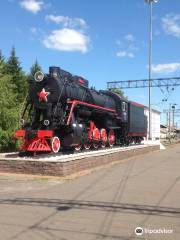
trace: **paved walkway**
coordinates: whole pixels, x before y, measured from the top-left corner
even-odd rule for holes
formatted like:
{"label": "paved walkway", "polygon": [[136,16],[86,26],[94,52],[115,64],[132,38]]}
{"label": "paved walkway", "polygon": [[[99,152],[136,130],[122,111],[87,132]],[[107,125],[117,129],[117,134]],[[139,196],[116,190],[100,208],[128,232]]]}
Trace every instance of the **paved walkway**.
{"label": "paved walkway", "polygon": [[[180,144],[166,150],[144,155],[133,158],[123,163],[102,169],[85,176],[68,181],[51,181],[44,179],[35,180],[12,176],[0,175],[0,239],[5,240],[24,240],[28,239],[32,240],[86,240],[105,239],[110,240],[123,239],[146,239],[171,240],[180,239]],[[142,227],[145,233],[141,236],[138,236],[134,233],[135,227]],[[159,231],[160,233],[149,233],[153,231]],[[169,233],[161,233],[167,230]]]}

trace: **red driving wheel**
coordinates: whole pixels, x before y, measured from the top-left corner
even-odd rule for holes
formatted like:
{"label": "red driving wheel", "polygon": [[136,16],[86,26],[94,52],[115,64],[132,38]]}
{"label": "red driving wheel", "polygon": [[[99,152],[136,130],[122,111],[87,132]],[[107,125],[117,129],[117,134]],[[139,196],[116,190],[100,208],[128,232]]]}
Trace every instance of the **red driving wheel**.
{"label": "red driving wheel", "polygon": [[89,143],[84,143],[84,148],[85,150],[89,150],[91,148],[91,144]]}
{"label": "red driving wheel", "polygon": [[99,145],[98,143],[93,143],[93,147],[94,149],[98,149]]}
{"label": "red driving wheel", "polygon": [[78,144],[78,145],[73,148],[77,151],[80,151],[81,149],[81,144]]}
{"label": "red driving wheel", "polygon": [[101,129],[100,133],[101,137],[101,142],[102,140],[101,147],[105,148],[103,147],[106,147],[107,138],[107,134],[105,129],[103,129],[105,128]]}
{"label": "red driving wheel", "polygon": [[112,147],[115,143],[115,134],[113,130],[110,130],[108,136],[108,142],[110,147]]}
{"label": "red driving wheel", "polygon": [[52,150],[54,153],[58,153],[60,149],[60,139],[56,136],[52,138],[51,142],[51,146]]}
{"label": "red driving wheel", "polygon": [[98,128],[95,128],[93,131],[93,140],[98,141],[99,141],[100,137],[100,132]]}

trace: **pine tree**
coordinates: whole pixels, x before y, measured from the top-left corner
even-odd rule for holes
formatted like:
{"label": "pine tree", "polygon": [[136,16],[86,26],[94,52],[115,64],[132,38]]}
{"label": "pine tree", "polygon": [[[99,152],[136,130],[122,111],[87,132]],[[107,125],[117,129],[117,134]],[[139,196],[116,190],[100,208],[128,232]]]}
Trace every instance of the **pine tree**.
{"label": "pine tree", "polygon": [[5,67],[6,71],[5,69],[6,74],[10,75],[11,77],[11,81],[15,86],[14,91],[17,95],[18,100],[21,102],[22,102],[26,94],[27,90],[27,78],[20,65],[20,62],[17,56],[16,57],[16,52],[14,47],[13,47],[10,54],[10,57],[9,57]]}
{"label": "pine tree", "polygon": [[14,150],[13,136],[16,128],[17,128],[18,118],[18,105],[17,96],[14,92],[14,87],[11,81],[11,76],[9,75],[4,75],[0,77],[0,128],[0,151]]}
{"label": "pine tree", "polygon": [[30,78],[33,78],[36,72],[41,71],[42,71],[42,69],[37,60],[37,58],[34,64],[33,64],[30,70]]}
{"label": "pine tree", "polygon": [[5,62],[5,59],[3,55],[2,56],[2,51],[0,49],[0,64]]}
{"label": "pine tree", "polygon": [[9,151],[15,149],[15,145],[13,142],[13,136],[18,126],[19,114],[23,101],[27,91],[27,79],[28,77],[22,70],[20,62],[16,54],[15,48],[12,48],[10,56],[7,61],[5,59],[0,50],[0,151]]}
{"label": "pine tree", "polygon": [[14,47],[12,47],[12,49],[10,53],[10,56],[7,62],[6,66],[6,70],[7,74],[12,75],[15,79],[16,75],[20,74],[20,73],[22,70],[18,57],[16,56],[16,52]]}
{"label": "pine tree", "polygon": [[2,56],[2,52],[0,49],[0,76],[2,76],[4,72],[5,64],[5,59],[3,55]]}

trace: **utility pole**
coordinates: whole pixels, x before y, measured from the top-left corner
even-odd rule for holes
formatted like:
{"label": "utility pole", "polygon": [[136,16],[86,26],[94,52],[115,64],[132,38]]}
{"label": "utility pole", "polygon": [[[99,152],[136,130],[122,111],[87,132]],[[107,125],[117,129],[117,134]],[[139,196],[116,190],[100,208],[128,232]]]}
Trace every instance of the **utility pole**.
{"label": "utility pole", "polygon": [[149,137],[150,141],[152,137],[151,130],[152,130],[151,127],[151,80],[152,76],[151,78],[152,66],[152,1],[150,1],[150,29],[149,44]]}
{"label": "utility pole", "polygon": [[174,127],[175,127],[174,123],[174,119],[175,115],[174,117],[175,113],[175,106],[173,104],[172,109],[172,118],[173,126],[172,125],[173,129],[174,132]]}
{"label": "utility pole", "polygon": [[170,103],[169,105],[169,109],[164,109],[163,112],[166,113],[166,121],[168,129],[168,130],[171,134],[171,130],[174,130],[175,126],[175,113],[179,113],[180,111],[180,109],[176,109],[175,106],[178,104],[174,103],[175,104]]}
{"label": "utility pole", "polygon": [[170,113],[166,112],[166,125],[168,129],[168,124],[169,114]]}
{"label": "utility pole", "polygon": [[170,103],[169,105],[169,109],[165,109],[164,108],[163,113],[166,113],[166,119],[168,134],[170,138],[171,136],[171,132],[173,131],[174,133],[175,126],[177,129],[177,121],[176,123],[176,127],[175,124],[175,116],[179,116],[174,114],[176,114],[180,113],[180,109],[179,108],[175,108],[175,106],[178,104],[174,103],[175,104]]}
{"label": "utility pole", "polygon": [[149,4],[150,10],[149,24],[150,28],[149,35],[149,139],[153,138],[152,137],[151,120],[151,91],[152,79],[152,75],[151,77],[152,73],[152,7],[153,3],[157,3],[159,1],[157,0],[145,0],[145,2],[147,2]]}
{"label": "utility pole", "polygon": [[175,124],[175,107],[177,104],[176,103],[172,105],[172,126],[174,132]]}
{"label": "utility pole", "polygon": [[168,126],[169,130],[169,135],[171,135],[171,105],[170,103],[169,114],[169,128]]}

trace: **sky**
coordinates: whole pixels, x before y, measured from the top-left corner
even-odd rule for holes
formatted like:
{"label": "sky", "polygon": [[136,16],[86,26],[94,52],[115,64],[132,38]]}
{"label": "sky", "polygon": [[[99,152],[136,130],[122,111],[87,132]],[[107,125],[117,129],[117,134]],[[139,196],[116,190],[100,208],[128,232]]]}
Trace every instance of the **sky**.
{"label": "sky", "polygon": [[[1,0],[0,19],[0,48],[4,56],[7,58],[13,45],[16,49],[17,55],[20,59],[24,71],[29,72],[30,67],[37,59],[44,72],[48,72],[49,66],[58,66],[65,70],[88,79],[91,86],[95,86],[98,89],[106,89],[106,81],[116,81],[125,80],[144,79],[148,77],[148,48],[149,44],[148,40],[149,28],[149,5],[143,0],[33,0]],[[152,60],[152,78],[180,76],[180,0],[160,0],[156,3],[153,3],[153,37]],[[179,91],[180,87],[175,87],[174,90],[163,88],[152,88],[152,107],[162,112],[161,117],[163,123],[165,123],[165,118],[164,109],[168,109],[170,104],[177,104],[176,109],[180,108],[180,96]],[[148,88],[142,89],[134,89],[124,90],[125,94],[129,99],[143,104],[148,106]],[[175,121],[180,125],[180,113],[176,116]]]}

